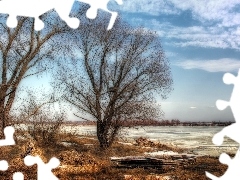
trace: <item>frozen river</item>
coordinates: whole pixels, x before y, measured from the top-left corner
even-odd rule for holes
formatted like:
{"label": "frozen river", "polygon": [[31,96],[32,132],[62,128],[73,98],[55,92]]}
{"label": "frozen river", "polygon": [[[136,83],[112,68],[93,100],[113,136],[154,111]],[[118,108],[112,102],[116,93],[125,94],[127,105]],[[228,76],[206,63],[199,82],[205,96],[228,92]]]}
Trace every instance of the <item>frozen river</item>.
{"label": "frozen river", "polygon": [[[223,127],[211,126],[196,126],[192,127],[186,126],[169,126],[171,127],[165,126],[147,126],[149,127],[128,128],[124,128],[121,135],[125,140],[132,141],[140,137],[145,137],[153,141],[158,141],[165,144],[169,144],[180,147],[187,148],[191,151],[198,154],[210,155],[214,155],[219,156],[223,152],[232,153],[236,153],[238,146],[238,144],[230,139],[226,138],[223,145],[219,147],[214,145],[212,142],[212,138],[214,134],[220,131]],[[96,135],[96,126],[76,126],[70,128],[80,135]]]}

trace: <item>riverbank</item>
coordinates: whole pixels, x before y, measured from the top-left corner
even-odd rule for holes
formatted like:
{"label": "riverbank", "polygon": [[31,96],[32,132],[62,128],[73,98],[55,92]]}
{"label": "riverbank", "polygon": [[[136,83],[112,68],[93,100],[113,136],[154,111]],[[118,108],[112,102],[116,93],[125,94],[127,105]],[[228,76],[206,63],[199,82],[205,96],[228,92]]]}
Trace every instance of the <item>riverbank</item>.
{"label": "riverbank", "polygon": [[11,179],[14,172],[22,172],[26,179],[36,179],[37,166],[35,165],[28,168],[23,162],[24,156],[29,155],[35,156],[39,155],[46,164],[52,157],[57,157],[61,163],[59,167],[53,170],[54,174],[61,180],[93,180],[97,179],[102,180],[106,179],[117,180],[125,179],[146,180],[162,179],[165,178],[179,180],[189,180],[198,179],[202,180],[207,179],[205,175],[205,170],[217,176],[222,175],[226,170],[227,166],[223,165],[219,162],[217,157],[207,156],[196,156],[194,163],[187,164],[183,166],[179,165],[175,166],[164,166],[161,168],[153,168],[155,167],[147,168],[119,168],[115,166],[111,160],[111,157],[142,156],[147,156],[146,153],[159,152],[189,153],[182,149],[169,145],[153,142],[149,140],[133,143],[127,143],[120,140],[113,144],[113,147],[103,152],[98,147],[98,142],[95,138],[91,137],[67,134],[59,134],[56,142],[49,144],[39,144],[33,141],[27,140],[18,140],[16,145],[10,146],[0,147],[1,157],[9,162],[9,170],[0,172],[0,179],[4,180]]}
{"label": "riverbank", "polygon": [[[123,128],[119,137],[120,137],[121,141],[129,142],[133,143],[137,138],[144,137],[154,142],[159,142],[162,144],[166,144],[170,146],[175,146],[173,147],[188,149],[190,153],[193,153],[203,155],[207,155],[219,157],[222,152],[233,154],[238,150],[239,144],[230,139],[226,137],[222,146],[217,146],[213,144],[212,139],[214,135],[218,132],[222,130],[222,127],[214,126],[207,127],[203,126],[197,126],[193,127],[185,126],[175,126],[177,127],[172,126],[168,127],[160,126],[140,126],[132,128]],[[82,136],[96,136],[96,126],[90,125],[92,126],[63,126],[64,132],[73,132],[77,135]]]}
{"label": "riverbank", "polygon": [[[230,154],[235,154],[239,147],[238,143],[226,137],[223,144],[221,146],[217,146],[213,144],[212,139],[215,134],[223,129],[223,127],[215,126],[196,126],[192,127],[188,126],[154,126],[136,126],[138,127],[126,128],[126,127],[121,130],[119,137],[122,142],[129,142],[133,143],[137,139],[141,137],[145,137],[150,140],[154,142],[158,142],[172,146],[176,146],[178,148],[183,148],[188,149],[190,153],[195,153],[195,154],[215,156],[219,157],[219,155],[223,152]],[[74,134],[80,136],[88,136],[96,137],[96,125],[83,125],[85,126],[79,125],[74,126],[68,125],[61,125],[61,133],[69,133]],[[27,131],[27,126],[23,125],[19,127],[23,130]]]}

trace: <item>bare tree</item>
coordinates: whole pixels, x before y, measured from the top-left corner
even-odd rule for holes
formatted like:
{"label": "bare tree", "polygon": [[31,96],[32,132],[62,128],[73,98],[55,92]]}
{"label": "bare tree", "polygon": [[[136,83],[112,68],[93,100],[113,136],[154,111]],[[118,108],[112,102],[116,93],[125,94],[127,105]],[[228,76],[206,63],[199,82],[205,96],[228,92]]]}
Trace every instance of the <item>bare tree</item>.
{"label": "bare tree", "polygon": [[5,22],[7,17],[0,18],[0,127],[1,134],[4,128],[9,124],[9,117],[10,111],[16,98],[17,91],[20,84],[27,77],[39,74],[46,70],[48,66],[49,67],[51,60],[58,58],[59,55],[63,53],[70,53],[70,51],[64,43],[69,38],[69,34],[71,29],[55,15],[53,11],[41,16],[45,23],[45,28],[40,32],[34,31],[34,19],[24,17],[18,18],[18,24],[16,28],[12,29],[8,28]]}
{"label": "bare tree", "polygon": [[[38,143],[38,145],[44,146],[48,146],[50,144],[54,145],[57,141],[63,122],[66,118],[66,114],[64,110],[60,107],[58,100],[53,92],[49,92],[45,93],[41,90],[38,90],[38,93],[41,92],[41,96],[37,95],[36,91],[30,90],[26,90],[27,95],[23,99],[23,101],[20,106],[13,110],[15,114],[14,119],[17,122],[13,125],[18,128],[16,128],[16,133],[18,137],[22,137],[29,138],[29,134],[34,141]],[[57,108],[54,107],[56,104]],[[15,139],[18,140],[17,136]]]}
{"label": "bare tree", "polygon": [[[160,41],[156,33],[142,28],[133,28],[122,22],[119,18],[115,23],[114,27],[111,31],[106,31],[105,23],[106,19],[104,18],[99,21],[84,22],[79,29],[76,39],[77,51],[78,58],[73,58],[70,65],[62,65],[58,73],[57,78],[65,100],[79,109],[79,113],[84,113],[90,116],[91,120],[96,120],[97,124],[97,135],[101,148],[106,149],[111,146],[115,138],[120,131],[124,121],[133,120],[142,120],[157,119],[161,117],[162,113],[160,107],[156,105],[156,98],[157,94],[165,98],[167,94],[171,91],[172,83],[171,73],[168,61],[165,57]],[[88,120],[83,114],[76,114],[77,116]]]}

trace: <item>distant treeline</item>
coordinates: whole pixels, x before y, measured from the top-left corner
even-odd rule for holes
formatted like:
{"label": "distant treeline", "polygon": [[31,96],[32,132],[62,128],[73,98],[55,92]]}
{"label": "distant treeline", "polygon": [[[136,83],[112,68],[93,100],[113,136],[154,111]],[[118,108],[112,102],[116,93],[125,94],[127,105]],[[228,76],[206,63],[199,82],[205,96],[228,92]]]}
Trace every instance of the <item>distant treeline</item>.
{"label": "distant treeline", "polygon": [[[227,126],[233,123],[235,122],[230,121],[222,122],[218,121],[204,122],[192,122],[186,121],[188,122],[183,122],[177,119],[172,119],[174,120],[138,120],[124,121],[122,125],[123,126],[127,127],[142,126]],[[72,125],[96,125],[96,122],[94,121],[66,121],[65,124]]]}

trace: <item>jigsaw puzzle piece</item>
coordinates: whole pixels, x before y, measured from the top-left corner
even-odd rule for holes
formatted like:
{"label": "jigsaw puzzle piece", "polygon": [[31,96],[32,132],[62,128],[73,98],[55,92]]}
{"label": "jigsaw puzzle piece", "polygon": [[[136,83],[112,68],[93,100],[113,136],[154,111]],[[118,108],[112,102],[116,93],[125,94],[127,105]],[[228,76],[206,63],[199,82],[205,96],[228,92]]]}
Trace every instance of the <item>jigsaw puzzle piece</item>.
{"label": "jigsaw puzzle piece", "polygon": [[240,144],[240,138],[239,134],[240,128],[240,124],[238,123],[234,123],[224,128],[219,132],[214,135],[212,140],[214,144],[219,146],[222,145],[223,141],[224,141],[224,137],[226,136],[230,138]]}
{"label": "jigsaw puzzle piece", "polygon": [[[112,29],[113,26],[118,14],[117,12],[110,11],[107,7],[108,4],[110,0],[101,0],[97,1],[93,0],[79,0],[77,1],[82,2],[90,5],[91,7],[87,10],[86,15],[89,19],[95,19],[97,16],[97,12],[100,8],[101,9],[105,11],[110,13],[111,14],[111,18],[108,26],[107,29],[108,30]],[[121,0],[116,0],[116,2],[120,5],[124,4],[123,3],[123,1]]]}
{"label": "jigsaw puzzle piece", "polygon": [[223,82],[226,84],[234,84],[234,86],[232,94],[229,102],[221,100],[217,100],[216,103],[216,105],[219,110],[223,110],[227,108],[229,106],[231,109],[236,122],[224,128],[223,130],[216,134],[215,135],[213,138],[213,143],[216,145],[220,145],[222,144],[224,140],[224,136],[227,136],[237,142],[240,143],[240,137],[238,134],[240,130],[240,115],[239,111],[240,103],[240,94],[239,96],[240,88],[240,69],[238,75],[239,76],[233,76],[235,75],[229,73],[225,73],[223,77]]}
{"label": "jigsaw puzzle piece", "polygon": [[20,0],[22,1],[14,0],[3,0],[1,1],[0,2],[0,13],[9,14],[9,16],[6,23],[8,27],[13,28],[14,28],[18,25],[17,16],[20,16],[31,17],[35,18],[35,29],[39,30],[43,28],[44,27],[44,23],[39,19],[39,16],[51,9],[49,9],[52,5],[51,1],[49,2],[45,0],[41,0],[44,1],[41,3],[46,3],[45,6],[40,6],[42,5],[38,3],[42,1],[36,0]]}
{"label": "jigsaw puzzle piece", "polygon": [[239,148],[234,158],[232,158],[228,155],[226,153],[222,153],[219,158],[219,161],[223,164],[229,165],[228,166],[228,168],[225,174],[220,177],[217,177],[208,172],[205,173],[207,177],[208,177],[213,180],[239,180],[240,174],[239,168],[240,166],[240,150]]}
{"label": "jigsaw puzzle piece", "polygon": [[[11,28],[15,28],[17,25],[18,24],[17,17],[16,15],[9,15],[8,19],[7,17],[7,23],[6,21],[7,26]],[[38,31],[44,28],[44,24],[42,20],[38,18],[40,17],[38,16],[34,17],[35,19],[34,29],[37,31]]]}
{"label": "jigsaw puzzle piece", "polygon": [[8,15],[10,16],[8,17],[6,23],[9,28],[15,28],[16,27],[18,23],[17,18],[17,16],[12,15]]}
{"label": "jigsaw puzzle piece", "polygon": [[31,166],[35,164],[39,165],[38,166],[38,180],[58,180],[58,178],[53,174],[51,170],[58,167],[60,165],[60,161],[56,158],[55,157],[51,158],[49,162],[45,164],[39,156],[31,156],[29,155],[24,158],[24,162],[27,166]]}
{"label": "jigsaw puzzle piece", "polygon": [[35,19],[34,29],[38,31],[44,28],[44,24],[42,20],[38,18],[40,16],[48,11],[52,9],[55,9],[58,14],[62,20],[63,20],[72,28],[77,28],[79,25],[79,21],[77,18],[69,17],[72,7],[75,1],[76,0],[20,0],[22,1],[16,0],[4,0],[0,1],[0,13],[9,14],[9,16],[6,23],[8,27],[12,28],[16,27],[18,23],[17,18],[17,16],[31,17]]}
{"label": "jigsaw puzzle piece", "polygon": [[218,105],[220,110],[224,109],[228,106],[230,106],[234,116],[236,122],[240,121],[240,113],[238,113],[240,105],[240,94],[239,96],[240,90],[240,71],[239,69],[238,76],[234,76],[234,75],[229,73],[225,73],[223,77],[223,82],[226,84],[233,84],[234,86],[231,96],[230,101],[228,102],[221,101],[217,101],[217,107]]}
{"label": "jigsaw puzzle piece", "polygon": [[78,18],[72,17],[69,16],[72,9],[73,3],[74,5],[75,0],[56,0],[57,4],[55,5],[55,9],[61,19],[65,21],[69,27],[72,27],[70,28],[75,29],[79,27],[80,21]]}
{"label": "jigsaw puzzle piece", "polygon": [[24,180],[24,176],[23,173],[19,172],[15,172],[13,175],[13,180]]}
{"label": "jigsaw puzzle piece", "polygon": [[[17,16],[33,17],[35,20],[34,28],[38,31],[44,28],[44,22],[38,17],[41,15],[52,9],[55,9],[61,19],[65,21],[70,28],[76,29],[79,25],[80,22],[79,19],[69,16],[70,13],[75,0],[20,0],[22,1],[16,0],[2,0],[0,3],[0,13],[10,14],[6,23],[10,28],[14,28],[18,25]],[[78,1],[89,4],[90,8],[87,10],[86,15],[89,19],[95,19],[97,15],[97,10],[101,9],[111,14],[111,18],[107,30],[111,29],[113,26],[118,14],[117,12],[110,11],[107,7],[109,0],[101,0],[97,1],[93,0],[78,0]],[[119,5],[123,4],[123,0],[115,0]]]}
{"label": "jigsaw puzzle piece", "polygon": [[108,30],[112,29],[113,26],[117,17],[118,13],[116,12],[112,12],[112,17],[111,18],[108,26],[107,29]]}
{"label": "jigsaw puzzle piece", "polygon": [[223,110],[227,108],[228,105],[229,107],[230,103],[229,102],[222,100],[217,100],[216,102],[216,106],[219,110]]}
{"label": "jigsaw puzzle piece", "polygon": [[219,180],[220,178],[208,172],[205,172],[206,176],[212,180]]}
{"label": "jigsaw puzzle piece", "polygon": [[[13,127],[9,126],[8,126],[4,128],[4,133],[5,139],[0,140],[0,146],[3,146],[14,145],[15,143],[13,136],[15,131]],[[5,160],[1,160],[0,163],[0,171],[6,171],[8,168],[8,162]]]}
{"label": "jigsaw puzzle piece", "polygon": [[230,84],[235,84],[237,81],[237,77],[230,73],[225,73],[223,77],[223,81],[224,83],[229,85]]}
{"label": "jigsaw puzzle piece", "polygon": [[0,163],[0,171],[6,171],[8,169],[8,165],[9,166],[7,161],[5,160],[1,160]]}
{"label": "jigsaw puzzle piece", "polygon": [[[231,97],[229,102],[221,100],[216,101],[216,105],[219,110],[224,110],[229,105],[233,113],[236,123],[234,123],[224,128],[219,132],[215,134],[212,140],[214,144],[219,146],[222,145],[225,136],[229,137],[230,138],[240,144],[240,138],[239,134],[240,128],[240,115],[239,111],[240,103],[240,70],[239,68],[238,76],[235,76],[229,73],[226,73],[223,77],[223,82],[226,84],[234,84],[234,86]],[[240,177],[240,169],[239,171],[240,163],[240,150],[239,148],[234,158],[232,158],[228,155],[226,153],[222,153],[219,158],[219,161],[223,164],[229,165],[228,166],[228,168],[224,175],[220,176],[222,177],[217,177],[208,172],[205,172],[206,176],[213,180],[238,180]]]}
{"label": "jigsaw puzzle piece", "polygon": [[13,127],[12,126],[8,126],[4,128],[4,133],[5,139],[0,140],[0,146],[2,146],[15,145],[15,141],[13,137],[15,131]]}

